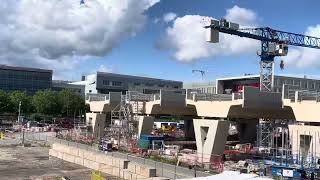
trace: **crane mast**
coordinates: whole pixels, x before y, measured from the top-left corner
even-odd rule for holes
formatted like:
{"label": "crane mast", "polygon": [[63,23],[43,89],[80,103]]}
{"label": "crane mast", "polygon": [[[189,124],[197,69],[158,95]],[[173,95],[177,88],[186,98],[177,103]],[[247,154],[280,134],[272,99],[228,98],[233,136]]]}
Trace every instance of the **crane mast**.
{"label": "crane mast", "polygon": [[268,27],[256,28],[239,28],[239,25],[235,23],[229,22],[225,19],[217,20],[212,19],[210,22],[210,25],[204,27],[209,29],[209,37],[208,42],[215,43],[219,43],[219,32],[238,36],[261,41],[261,51],[257,54],[261,57],[260,66],[260,90],[265,92],[269,92],[273,91],[274,79],[274,58],[278,56],[286,56],[288,52],[288,45],[310,48],[320,49],[320,38],[287,32],[275,30]]}

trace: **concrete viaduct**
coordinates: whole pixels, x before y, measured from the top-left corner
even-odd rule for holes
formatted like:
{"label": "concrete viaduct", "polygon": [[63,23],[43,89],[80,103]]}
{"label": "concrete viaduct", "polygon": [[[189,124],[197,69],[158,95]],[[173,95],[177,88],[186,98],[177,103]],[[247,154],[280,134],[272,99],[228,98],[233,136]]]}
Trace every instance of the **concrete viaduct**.
{"label": "concrete viaduct", "polygon": [[[198,153],[207,154],[222,154],[228,133],[230,119],[237,121],[241,127],[240,136],[244,141],[256,135],[256,126],[260,119],[279,120],[292,120],[298,123],[320,122],[320,104],[318,99],[311,99],[304,100],[299,97],[299,92],[295,92],[294,97],[289,99],[284,97],[284,93],[278,93],[260,92],[259,89],[251,87],[245,87],[243,93],[230,95],[222,94],[203,95],[187,92],[183,94],[171,91],[161,91],[159,95],[145,96],[133,95],[130,101],[134,99],[138,102],[135,106],[140,106],[140,112],[136,112],[139,116],[139,134],[148,134],[152,130],[155,115],[171,115],[185,117],[185,123],[187,134],[195,136]],[[121,99],[121,93],[109,93],[111,94],[101,96],[89,95],[86,103],[90,105],[91,112],[87,113],[87,122],[91,123],[94,133],[98,132],[98,128],[103,128],[107,119],[112,109],[118,105]],[[299,147],[299,136],[306,132],[312,131],[315,135],[318,129],[313,126],[303,126],[295,124],[289,126],[289,131],[293,137],[298,137],[291,140],[293,147]]]}

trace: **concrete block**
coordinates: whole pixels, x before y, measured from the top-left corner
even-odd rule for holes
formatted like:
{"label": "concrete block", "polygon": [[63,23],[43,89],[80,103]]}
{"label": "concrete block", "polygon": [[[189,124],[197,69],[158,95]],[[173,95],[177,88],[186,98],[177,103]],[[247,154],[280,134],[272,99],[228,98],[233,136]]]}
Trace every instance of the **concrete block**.
{"label": "concrete block", "polygon": [[64,153],[59,151],[57,151],[57,158],[62,159],[63,159],[63,157]]}
{"label": "concrete block", "polygon": [[119,159],[115,158],[112,158],[112,166],[117,167],[119,167]]}
{"label": "concrete block", "polygon": [[123,170],[122,173],[121,178],[129,180],[133,180],[138,179],[138,175],[133,173],[128,170]]}
{"label": "concrete block", "polygon": [[100,169],[99,168],[99,163],[97,163],[97,162],[86,159],[84,159],[84,163],[83,163],[85,167],[96,170]]}
{"label": "concrete block", "polygon": [[99,164],[99,171],[109,174],[111,174],[113,169],[113,167],[106,164],[100,163]]}
{"label": "concrete block", "polygon": [[111,175],[119,177],[120,173],[120,168],[118,167],[114,167],[113,166]]}
{"label": "concrete block", "polygon": [[74,156],[78,156],[79,149],[75,147],[69,147],[69,154],[70,154]]}
{"label": "concrete block", "polygon": [[128,164],[128,170],[133,173],[137,173],[136,166],[136,164],[131,162]]}
{"label": "concrete block", "polygon": [[95,156],[96,162],[101,163],[107,164],[105,163],[109,160],[105,157],[108,157],[106,155],[99,153],[98,152]]}
{"label": "concrete block", "polygon": [[127,169],[128,167],[128,165],[129,161],[125,159],[116,158],[112,158],[112,165],[116,167],[120,167],[122,169]]}
{"label": "concrete block", "polygon": [[113,160],[114,158],[110,156],[106,156],[105,160],[107,161],[104,161],[105,163],[111,166],[113,165]]}
{"label": "concrete block", "polygon": [[145,166],[140,166],[140,171],[139,175],[141,175],[145,177],[156,177],[156,169],[147,167]]}
{"label": "concrete block", "polygon": [[68,162],[75,163],[75,156],[65,153],[63,155],[63,160]]}
{"label": "concrete block", "polygon": [[79,157],[75,157],[75,162],[74,163],[79,165],[84,166],[84,162],[83,158]]}
{"label": "concrete block", "polygon": [[144,176],[145,177],[156,177],[156,169],[147,167],[147,166],[141,164],[135,163],[130,162],[128,165],[128,170],[133,173]]}
{"label": "concrete block", "polygon": [[146,177],[141,175],[137,174],[137,179],[148,179]]}
{"label": "concrete block", "polygon": [[64,145],[56,143],[55,142],[52,146],[52,149],[62,152],[64,149]]}
{"label": "concrete block", "polygon": [[79,148],[78,151],[78,156],[82,158],[83,158],[86,151],[87,150]]}
{"label": "concrete block", "polygon": [[84,151],[83,154],[83,158],[86,159],[93,161],[96,161],[96,156],[95,152],[88,151]]}
{"label": "concrete block", "polygon": [[57,157],[58,156],[58,152],[56,150],[52,149],[50,149],[49,152],[49,156]]}

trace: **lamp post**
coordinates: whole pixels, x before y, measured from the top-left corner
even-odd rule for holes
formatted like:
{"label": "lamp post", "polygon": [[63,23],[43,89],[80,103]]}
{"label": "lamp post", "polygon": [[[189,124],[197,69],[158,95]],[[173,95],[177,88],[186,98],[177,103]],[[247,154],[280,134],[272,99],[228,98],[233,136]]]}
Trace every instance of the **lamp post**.
{"label": "lamp post", "polygon": [[18,114],[18,123],[20,123],[20,119],[21,111],[21,101],[19,101],[19,105]]}

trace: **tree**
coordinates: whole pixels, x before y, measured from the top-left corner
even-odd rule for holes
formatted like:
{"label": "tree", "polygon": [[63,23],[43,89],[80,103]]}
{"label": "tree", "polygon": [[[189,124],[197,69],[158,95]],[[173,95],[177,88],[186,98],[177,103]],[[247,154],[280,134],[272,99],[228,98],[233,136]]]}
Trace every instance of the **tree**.
{"label": "tree", "polygon": [[33,96],[32,103],[34,106],[36,110],[36,112],[41,114],[48,115],[56,115],[60,113],[61,112],[61,108],[59,99],[57,93],[53,91],[49,90],[45,90],[43,91],[39,91]]}
{"label": "tree", "polygon": [[73,115],[78,114],[79,110],[85,110],[85,102],[83,98],[77,93],[71,90],[66,89],[61,91],[60,91],[58,96],[59,96],[60,103],[61,107],[61,113],[63,116],[70,117],[75,116]]}
{"label": "tree", "polygon": [[31,101],[31,97],[26,95],[26,93],[24,92],[19,91],[15,91],[11,93],[9,97],[10,97],[10,99],[13,111],[14,112],[18,113],[19,111],[19,104],[21,101],[21,113],[25,114],[29,114],[31,113],[33,109]]}
{"label": "tree", "polygon": [[7,93],[1,90],[0,91],[0,114],[7,112],[11,112],[13,111],[10,99]]}

